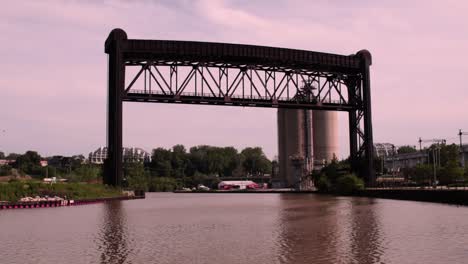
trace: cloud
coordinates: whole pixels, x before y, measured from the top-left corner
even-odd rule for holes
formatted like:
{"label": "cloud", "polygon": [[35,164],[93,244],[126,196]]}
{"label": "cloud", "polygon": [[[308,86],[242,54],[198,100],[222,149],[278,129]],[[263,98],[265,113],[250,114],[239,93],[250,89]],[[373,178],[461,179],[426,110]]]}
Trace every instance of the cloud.
{"label": "cloud", "polygon": [[[334,1],[250,1],[246,0],[220,1],[22,1],[4,3],[0,12],[1,70],[0,128],[7,128],[8,133],[0,138],[0,150],[21,152],[29,148],[35,148],[45,154],[61,153],[65,154],[86,153],[105,143],[106,87],[107,58],[103,50],[104,41],[111,29],[117,27],[125,29],[130,38],[190,40],[242,43],[313,50],[351,55],[364,47],[373,53],[373,64],[371,68],[374,128],[376,141],[394,142],[398,144],[410,144],[421,135],[429,137],[449,137],[468,122],[463,107],[468,98],[466,87],[468,66],[465,62],[468,57],[468,20],[464,17],[468,10],[468,4],[463,1],[373,1],[363,0],[350,2]],[[227,108],[162,105],[125,104],[125,143],[149,149],[183,142],[188,145],[205,144],[233,145],[239,147],[250,145],[262,145],[271,158],[276,154],[276,111],[269,109]],[[347,127],[345,115],[340,115],[340,140],[342,153],[347,153]]]}

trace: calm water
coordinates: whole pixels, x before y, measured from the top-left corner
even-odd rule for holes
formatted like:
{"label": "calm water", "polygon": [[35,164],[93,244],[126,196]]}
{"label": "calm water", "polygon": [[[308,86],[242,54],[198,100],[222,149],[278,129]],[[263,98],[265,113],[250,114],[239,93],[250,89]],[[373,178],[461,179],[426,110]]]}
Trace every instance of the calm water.
{"label": "calm water", "polygon": [[460,207],[427,203],[360,198],[333,197],[313,195],[283,194],[183,194],[159,193],[147,195],[147,199],[73,207],[0,211],[0,263],[68,263],[241,263],[436,263],[468,263],[468,207]]}

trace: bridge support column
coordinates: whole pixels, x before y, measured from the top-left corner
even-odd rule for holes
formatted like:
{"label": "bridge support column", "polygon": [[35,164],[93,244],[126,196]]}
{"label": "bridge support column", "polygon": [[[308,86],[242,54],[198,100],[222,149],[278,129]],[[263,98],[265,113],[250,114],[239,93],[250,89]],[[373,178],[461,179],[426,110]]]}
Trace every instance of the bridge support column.
{"label": "bridge support column", "polygon": [[[358,124],[356,115],[356,111],[352,110],[353,111],[350,111],[348,115],[349,121],[349,136],[350,158],[350,165],[353,172],[358,172],[359,168],[358,153],[358,144],[357,140],[358,136],[358,128],[359,124]],[[353,88],[349,90],[353,90],[356,88]]]}
{"label": "bridge support column", "polygon": [[363,103],[364,109],[363,108],[364,134],[364,142],[363,146],[364,150],[365,173],[366,181],[368,186],[375,186],[375,173],[373,160],[374,156],[373,131],[372,126],[371,103],[370,73],[369,68],[372,63],[371,53],[366,50],[364,50],[357,53],[361,56],[362,80]]}
{"label": "bridge support column", "polygon": [[105,52],[109,55],[108,60],[108,86],[107,119],[107,158],[104,166],[104,184],[115,186],[121,186],[123,173],[122,168],[122,105],[123,107],[122,99],[125,87],[125,67],[123,59],[122,48],[123,41],[127,40],[127,35],[122,29],[114,29],[109,35],[105,43]]}

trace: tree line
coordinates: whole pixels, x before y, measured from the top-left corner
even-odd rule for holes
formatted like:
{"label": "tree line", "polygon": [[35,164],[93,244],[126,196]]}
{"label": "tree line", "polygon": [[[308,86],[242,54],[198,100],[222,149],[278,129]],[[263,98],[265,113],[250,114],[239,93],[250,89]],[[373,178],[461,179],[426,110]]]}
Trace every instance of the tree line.
{"label": "tree line", "polygon": [[[192,147],[188,150],[182,145],[176,145],[169,149],[161,148],[153,149],[150,162],[135,162],[124,159],[124,183],[129,187],[138,187],[148,190],[171,190],[185,186],[190,187],[195,186],[200,183],[210,186],[216,185],[220,177],[238,177],[257,176],[272,173],[272,163],[266,156],[261,147],[248,147],[239,152],[235,147],[220,147],[204,145]],[[15,160],[12,164],[0,166],[0,176],[11,175],[28,175],[34,178],[55,177],[64,178],[76,182],[102,182],[103,172],[102,165],[85,163],[83,155],[76,155],[71,157],[55,156],[43,158],[35,151],[28,151],[23,154],[12,153],[7,156],[0,151],[0,159],[5,159]],[[42,167],[39,162],[44,159],[48,161],[48,167]]]}
{"label": "tree line", "polygon": [[266,156],[261,147],[248,147],[239,152],[235,147],[219,147],[204,145],[192,147],[188,150],[182,145],[175,145],[171,149],[159,148],[153,149],[152,154],[151,162],[145,163],[124,162],[124,184],[130,187],[135,188],[152,191],[165,191],[177,189],[183,187],[193,187],[199,184],[203,184],[211,188],[215,188],[221,177],[241,177],[256,176],[270,174],[272,170],[272,163]]}
{"label": "tree line", "polygon": [[[460,183],[465,183],[468,179],[468,166],[461,166],[460,161],[460,147],[456,144],[434,144],[421,150],[422,152],[427,154],[427,157],[424,163],[418,164],[413,167],[401,168],[400,173],[405,179],[419,185],[426,184],[433,184],[434,178],[434,168],[438,184],[444,185]],[[415,153],[419,151],[414,146],[403,146],[398,148],[397,154]],[[386,168],[382,168],[382,163],[380,159],[376,159],[375,162],[376,172],[382,171],[384,174],[392,172]],[[387,159],[391,159],[391,157],[387,157]]]}

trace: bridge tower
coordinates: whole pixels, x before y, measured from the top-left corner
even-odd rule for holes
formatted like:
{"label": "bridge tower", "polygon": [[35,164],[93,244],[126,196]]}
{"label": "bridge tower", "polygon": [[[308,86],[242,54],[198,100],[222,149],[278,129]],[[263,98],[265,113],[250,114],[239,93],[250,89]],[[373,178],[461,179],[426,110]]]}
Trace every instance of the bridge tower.
{"label": "bridge tower", "polygon": [[[105,172],[104,183],[111,185],[121,185],[123,176],[122,167],[122,110],[123,102],[141,102],[256,107],[303,110],[344,111],[349,113],[350,149],[350,156],[353,169],[365,177],[367,183],[372,185],[375,179],[373,164],[373,145],[369,67],[371,63],[371,55],[366,49],[350,56],[301,50],[237,44],[182,41],[129,39],[123,29],[113,29],[105,42],[105,51],[108,55],[108,85],[107,134],[108,156],[105,163]],[[301,82],[316,83],[317,91],[315,98],[296,96],[301,90]],[[126,86],[126,67],[133,67],[137,73]],[[141,78],[144,85],[139,88],[140,82]],[[309,116],[305,121],[310,122]]]}

